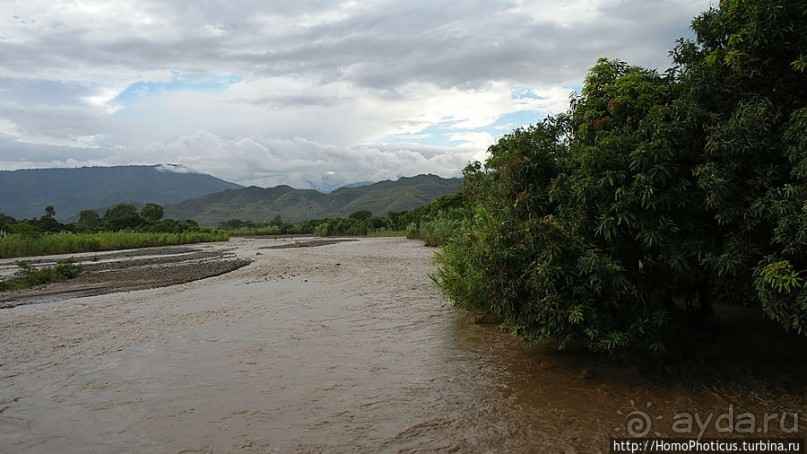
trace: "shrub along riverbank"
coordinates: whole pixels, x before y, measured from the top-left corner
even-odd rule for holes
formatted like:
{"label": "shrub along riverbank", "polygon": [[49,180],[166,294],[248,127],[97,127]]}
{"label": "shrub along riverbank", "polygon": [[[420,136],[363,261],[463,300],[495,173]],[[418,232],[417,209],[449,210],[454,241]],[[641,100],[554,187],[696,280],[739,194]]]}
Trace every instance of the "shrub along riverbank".
{"label": "shrub along riverbank", "polygon": [[24,261],[17,262],[18,270],[15,274],[8,278],[0,280],[0,292],[23,289],[55,281],[72,279],[78,276],[82,271],[81,266],[69,260],[60,260],[55,265],[43,267],[35,268]]}
{"label": "shrub along riverbank", "polygon": [[716,304],[754,306],[785,330],[807,335],[807,87],[806,83],[807,10],[802,2],[791,0],[723,1],[694,20],[695,41],[681,40],[671,53],[676,66],[663,74],[616,60],[598,60],[567,112],[505,136],[489,149],[488,160],[467,167],[463,186],[473,215],[438,254],[435,278],[443,293],[461,307],[496,317],[514,332],[530,340],[553,340],[562,347],[577,345],[614,355],[634,351],[664,351],[679,328],[706,326],[714,320]]}

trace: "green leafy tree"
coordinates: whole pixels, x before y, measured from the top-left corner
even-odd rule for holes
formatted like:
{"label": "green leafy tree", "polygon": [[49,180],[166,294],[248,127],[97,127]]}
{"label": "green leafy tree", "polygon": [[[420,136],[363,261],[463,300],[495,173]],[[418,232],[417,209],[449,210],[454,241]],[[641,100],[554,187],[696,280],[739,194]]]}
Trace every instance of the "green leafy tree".
{"label": "green leafy tree", "polygon": [[490,156],[486,162],[484,170],[477,163],[465,168],[464,193],[473,194],[474,213],[471,219],[436,255],[438,269],[433,277],[445,293],[461,307],[487,314],[494,314],[517,332],[528,337],[539,337],[542,330],[554,330],[550,325],[542,326],[543,316],[535,312],[545,306],[536,303],[542,296],[537,283],[530,280],[526,275],[544,254],[555,254],[549,242],[564,234],[552,216],[556,209],[550,199],[550,190],[552,182],[562,170],[568,150],[561,138],[567,129],[564,122],[551,119],[525,129],[519,129],[505,136],[489,149]]}
{"label": "green leafy tree", "polygon": [[135,205],[127,203],[121,203],[107,210],[104,216],[104,224],[111,230],[118,230],[135,229],[143,224],[143,218],[141,218]]}
{"label": "green leafy tree", "polygon": [[[31,236],[36,236],[41,235],[42,232],[40,231],[35,223],[30,220],[22,220],[9,226],[9,233],[16,234],[26,235]],[[36,221],[35,219],[32,221]]]}
{"label": "green leafy tree", "polygon": [[241,228],[246,226],[246,224],[243,220],[239,219],[233,218],[219,223],[219,226],[224,229],[236,229]]}
{"label": "green leafy tree", "polygon": [[17,222],[17,220],[16,219],[3,213],[0,213],[0,231],[4,231],[6,232],[11,228],[9,227]]}
{"label": "green leafy tree", "polygon": [[472,204],[474,215],[437,256],[438,268],[434,276],[442,291],[463,307],[497,316],[517,333],[531,339],[554,339],[562,345],[579,342],[591,349],[613,353],[632,349],[661,350],[676,301],[690,309],[697,302],[704,317],[710,317],[713,301],[761,304],[766,313],[786,328],[804,332],[806,320],[807,194],[805,189],[807,130],[804,75],[805,4],[783,0],[769,2],[734,0],[706,12],[693,22],[696,42],[681,41],[672,53],[678,66],[663,75],[616,60],[600,60],[590,71],[580,95],[573,98],[569,112],[507,135],[491,148],[486,163],[468,166],[462,195]]}
{"label": "green leafy tree", "polygon": [[69,230],[67,226],[57,221],[55,217],[56,212],[53,205],[46,206],[44,215],[33,222],[39,232],[48,233],[56,233]]}
{"label": "green leafy tree", "polygon": [[101,219],[97,212],[93,210],[83,210],[79,213],[78,226],[82,228],[90,229],[99,227],[102,223]]}
{"label": "green leafy tree", "polygon": [[710,244],[703,247],[703,260],[719,284],[718,295],[722,300],[751,304],[761,300],[764,311],[787,328],[802,332],[807,328],[807,259],[807,136],[807,85],[805,81],[807,46],[807,7],[803,1],[785,0],[756,1],[731,0],[699,16],[692,24],[698,38],[694,41],[681,41],[672,53],[678,66],[681,89],[679,120],[702,148],[703,156],[694,169],[707,212],[714,221]]}
{"label": "green leafy tree", "polygon": [[147,221],[152,223],[160,221],[164,215],[164,209],[162,206],[152,203],[147,203],[141,210],[140,216]]}
{"label": "green leafy tree", "polygon": [[368,210],[359,210],[352,213],[348,216],[349,219],[364,220],[369,219],[372,217],[372,213]]}

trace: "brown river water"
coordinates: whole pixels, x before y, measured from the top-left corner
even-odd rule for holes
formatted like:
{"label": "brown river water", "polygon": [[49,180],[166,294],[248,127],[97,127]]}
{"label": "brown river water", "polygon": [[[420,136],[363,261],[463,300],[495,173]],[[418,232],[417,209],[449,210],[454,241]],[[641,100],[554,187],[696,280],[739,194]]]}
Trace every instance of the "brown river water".
{"label": "brown river water", "polygon": [[761,354],[758,340],[733,341],[735,348],[748,352],[727,360],[704,353],[692,360],[659,365],[647,361],[628,365],[577,353],[559,353],[547,346],[530,346],[491,325],[469,323],[468,317],[442,299],[428,276],[433,251],[417,241],[378,238],[303,248],[265,248],[279,243],[270,239],[238,239],[208,248],[234,248],[235,255],[256,260],[252,264],[225,275],[171,287],[26,305],[0,311],[0,452],[22,453],[152,452],[156,453],[245,452],[609,452],[609,437],[639,435],[660,436],[803,436],[807,421],[805,362],[790,338],[772,338]]}

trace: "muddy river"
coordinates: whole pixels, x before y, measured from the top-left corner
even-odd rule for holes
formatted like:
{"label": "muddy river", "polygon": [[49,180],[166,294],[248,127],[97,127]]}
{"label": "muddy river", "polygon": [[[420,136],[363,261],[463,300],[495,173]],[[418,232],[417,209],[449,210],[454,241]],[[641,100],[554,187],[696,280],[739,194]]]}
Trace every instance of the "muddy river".
{"label": "muddy river", "polygon": [[417,241],[378,238],[298,248],[274,247],[294,240],[236,239],[210,248],[232,248],[231,254],[254,262],[227,274],[174,286],[32,304],[0,310],[0,452],[156,452],[609,452],[609,437],[638,435],[713,436],[804,436],[800,425],[807,427],[805,364],[788,336],[774,337],[762,354],[757,341],[746,341],[749,351],[728,359],[704,354],[679,363],[627,365],[576,353],[560,354],[547,346],[528,346],[492,325],[473,324],[441,298],[428,276],[433,251]]}

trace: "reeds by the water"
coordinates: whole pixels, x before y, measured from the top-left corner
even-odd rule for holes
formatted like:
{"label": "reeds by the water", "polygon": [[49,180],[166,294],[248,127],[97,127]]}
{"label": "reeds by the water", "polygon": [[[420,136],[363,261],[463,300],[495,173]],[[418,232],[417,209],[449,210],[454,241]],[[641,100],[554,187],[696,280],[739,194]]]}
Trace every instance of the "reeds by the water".
{"label": "reeds by the water", "polygon": [[160,233],[119,232],[87,233],[70,233],[35,236],[12,234],[0,237],[0,258],[22,257],[48,255],[128,249],[156,246],[162,246],[220,241],[226,241],[230,238],[227,232],[216,230],[208,232]]}

